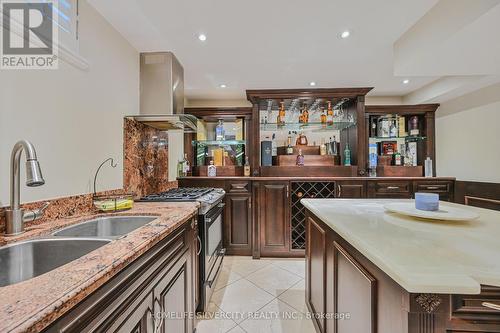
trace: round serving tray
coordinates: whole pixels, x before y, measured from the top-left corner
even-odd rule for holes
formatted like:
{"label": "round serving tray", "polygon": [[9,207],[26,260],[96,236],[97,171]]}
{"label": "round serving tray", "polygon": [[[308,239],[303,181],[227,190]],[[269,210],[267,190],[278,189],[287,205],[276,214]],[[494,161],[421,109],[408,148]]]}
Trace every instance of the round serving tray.
{"label": "round serving tray", "polygon": [[383,205],[387,211],[413,217],[436,220],[457,221],[470,221],[479,218],[479,214],[476,213],[463,208],[449,206],[445,205],[440,205],[439,211],[426,211],[415,209],[415,202],[394,202]]}

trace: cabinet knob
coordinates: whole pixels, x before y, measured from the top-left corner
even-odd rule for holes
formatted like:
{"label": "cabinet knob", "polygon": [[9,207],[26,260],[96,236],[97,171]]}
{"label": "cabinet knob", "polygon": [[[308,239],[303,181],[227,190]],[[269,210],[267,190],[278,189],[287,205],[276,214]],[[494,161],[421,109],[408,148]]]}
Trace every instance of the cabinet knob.
{"label": "cabinet knob", "polygon": [[303,193],[302,192],[298,192],[297,195],[298,198],[302,198],[303,197]]}

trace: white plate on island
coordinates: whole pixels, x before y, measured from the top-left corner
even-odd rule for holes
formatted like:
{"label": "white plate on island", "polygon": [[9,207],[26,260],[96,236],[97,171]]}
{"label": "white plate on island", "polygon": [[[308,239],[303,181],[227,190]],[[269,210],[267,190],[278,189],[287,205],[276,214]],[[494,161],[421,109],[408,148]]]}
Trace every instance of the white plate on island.
{"label": "white plate on island", "polygon": [[384,207],[387,211],[404,215],[413,217],[436,220],[453,221],[470,221],[479,218],[478,214],[464,208],[455,207],[444,205],[440,205],[439,211],[429,211],[419,210],[415,208],[415,202],[395,202],[393,203],[389,203],[384,205]]}

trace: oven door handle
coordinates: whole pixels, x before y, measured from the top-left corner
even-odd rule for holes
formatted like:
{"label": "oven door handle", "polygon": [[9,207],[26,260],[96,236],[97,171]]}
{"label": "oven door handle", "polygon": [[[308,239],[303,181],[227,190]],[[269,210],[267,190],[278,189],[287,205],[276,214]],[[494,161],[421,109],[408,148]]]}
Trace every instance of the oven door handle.
{"label": "oven door handle", "polygon": [[[217,268],[217,270],[215,274],[214,275],[213,279],[209,281],[206,281],[206,285],[207,284],[209,288],[212,288],[212,286],[217,277],[222,266],[222,262],[221,263]],[[226,250],[227,249],[223,248],[219,251],[219,257],[221,257],[221,261],[223,261],[223,259],[225,255]]]}
{"label": "oven door handle", "polygon": [[223,207],[225,206],[219,206],[219,205],[217,206],[208,212],[204,219],[205,222],[208,223],[208,227],[210,226],[212,222],[214,222],[217,218],[218,217],[223,214]]}

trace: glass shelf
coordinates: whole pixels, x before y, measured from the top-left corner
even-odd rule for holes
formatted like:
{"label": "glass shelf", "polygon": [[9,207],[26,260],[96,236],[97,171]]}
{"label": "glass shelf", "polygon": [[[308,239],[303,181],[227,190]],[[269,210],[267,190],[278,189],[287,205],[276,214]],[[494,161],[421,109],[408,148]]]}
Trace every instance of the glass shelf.
{"label": "glass shelf", "polygon": [[244,140],[195,140],[194,139],[193,144],[215,145],[220,145],[218,146],[225,145],[242,145],[246,144],[246,141]]}
{"label": "glass shelf", "polygon": [[369,140],[377,142],[382,141],[399,140],[397,139],[408,141],[422,141],[426,139],[426,137],[424,136],[404,136],[400,137],[369,137]]}
{"label": "glass shelf", "polygon": [[287,123],[283,125],[279,125],[275,123],[266,123],[268,124],[260,123],[260,131],[281,131],[279,130],[292,131],[310,130],[321,131],[330,131],[335,130],[340,131],[357,125],[355,122],[339,121],[332,124],[326,124],[314,122],[304,123]]}

